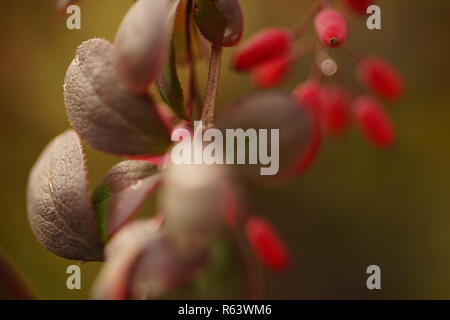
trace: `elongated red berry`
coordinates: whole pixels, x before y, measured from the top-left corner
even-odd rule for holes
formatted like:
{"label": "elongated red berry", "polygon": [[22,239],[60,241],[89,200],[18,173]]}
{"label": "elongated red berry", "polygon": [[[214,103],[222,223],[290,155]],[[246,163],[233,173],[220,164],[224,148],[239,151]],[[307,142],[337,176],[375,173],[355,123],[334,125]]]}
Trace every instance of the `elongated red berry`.
{"label": "elongated red berry", "polygon": [[362,82],[381,97],[389,101],[395,101],[403,94],[404,88],[403,80],[402,79],[395,69],[382,59],[378,57],[370,57],[368,58],[362,59],[358,66],[358,74]]}
{"label": "elongated red berry", "polygon": [[326,45],[332,47],[337,47],[341,45],[345,39],[347,35],[347,23],[345,19],[338,11],[331,9],[324,9],[318,13],[315,19],[315,26],[316,32],[320,40]]}
{"label": "elongated red berry", "polygon": [[312,81],[307,81],[301,84],[294,89],[293,94],[301,104],[305,107],[309,109],[318,116],[320,116],[323,110],[324,106],[325,99],[323,89],[318,81],[310,80]]}
{"label": "elongated red berry", "polygon": [[360,128],[368,140],[376,146],[380,148],[387,148],[393,145],[395,138],[395,131],[390,119],[377,102],[373,98],[365,96],[360,96],[354,102],[355,119]]}
{"label": "elongated red berry", "polygon": [[145,156],[129,156],[128,158],[131,160],[145,161],[150,163],[152,164],[159,165],[161,166],[165,164],[167,160],[168,154],[164,154],[166,155],[158,156],[151,156],[153,155]]}
{"label": "elongated red berry", "polygon": [[367,15],[367,9],[370,5],[374,4],[374,1],[372,0],[343,0],[346,5],[357,13],[358,13],[362,15]]}
{"label": "elongated red berry", "polygon": [[288,251],[277,233],[268,221],[260,217],[252,217],[248,219],[245,227],[248,240],[254,252],[267,268],[273,271],[282,271],[287,268],[290,260]]}
{"label": "elongated red berry", "polygon": [[349,102],[349,94],[343,89],[339,87],[334,86],[325,91],[324,119],[325,130],[329,133],[338,135],[344,132],[348,126],[349,122],[349,113],[350,109]]}
{"label": "elongated red berry", "polygon": [[322,142],[322,128],[324,101],[324,97],[322,89],[319,83],[315,81],[307,81],[296,88],[293,93],[299,104],[310,112],[313,122],[313,128],[312,137],[309,145],[305,152],[298,161],[297,164],[292,173],[295,174],[300,174],[308,169],[315,159],[320,149]]}
{"label": "elongated red berry", "polygon": [[256,66],[280,56],[286,54],[290,50],[293,40],[293,34],[287,30],[278,28],[273,28],[261,31],[249,39],[236,53],[233,59],[233,65],[236,70],[243,71],[248,71],[252,69]]}
{"label": "elongated red berry", "polygon": [[253,71],[253,75],[254,81],[257,86],[261,88],[272,88],[277,86],[283,81],[290,70],[291,65],[292,61],[291,56],[288,54],[281,56],[257,66],[255,68]]}

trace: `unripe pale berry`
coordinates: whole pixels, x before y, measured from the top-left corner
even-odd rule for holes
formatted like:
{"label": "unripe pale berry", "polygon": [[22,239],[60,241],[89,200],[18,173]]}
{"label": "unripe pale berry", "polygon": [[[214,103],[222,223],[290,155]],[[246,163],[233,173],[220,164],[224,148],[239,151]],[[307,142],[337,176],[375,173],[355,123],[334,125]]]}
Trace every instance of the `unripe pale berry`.
{"label": "unripe pale berry", "polygon": [[393,145],[395,138],[394,128],[389,117],[383,110],[381,107],[373,98],[365,96],[360,96],[354,102],[355,119],[360,128],[368,140],[376,146],[380,148],[387,148]]}
{"label": "unripe pale berry", "polygon": [[315,159],[320,149],[322,142],[322,119],[324,104],[324,98],[323,91],[319,83],[315,81],[307,81],[296,88],[293,93],[299,104],[307,109],[310,113],[313,119],[313,128],[312,137],[309,145],[305,152],[299,160],[292,173],[297,174],[301,173],[308,169]]}
{"label": "unripe pale berry", "polygon": [[290,54],[286,55],[283,55],[274,59],[264,63],[256,67],[253,72],[253,78],[256,85],[261,88],[270,88],[278,86],[282,82],[289,71],[291,66],[292,60]]}
{"label": "unripe pale berry", "polygon": [[358,66],[358,75],[362,82],[381,97],[389,101],[395,101],[402,95],[404,88],[403,80],[402,79],[395,69],[382,59],[378,57],[370,57],[368,58],[362,59]]}
{"label": "unripe pale berry", "polygon": [[315,19],[315,26],[316,32],[320,40],[326,45],[332,47],[337,47],[341,45],[345,39],[347,35],[347,23],[343,16],[337,11],[332,9],[324,9],[318,13]]}
{"label": "unripe pale berry", "polygon": [[282,271],[287,268],[290,258],[286,248],[279,236],[268,221],[260,217],[250,217],[247,222],[245,228],[248,240],[255,253],[268,269],[275,271]]}
{"label": "unripe pale berry", "polygon": [[374,1],[372,0],[343,0],[343,1],[346,5],[357,13],[361,14],[362,15],[366,15],[367,13],[367,9],[370,5],[374,4]]}
{"label": "unripe pale berry", "polygon": [[324,125],[327,132],[333,134],[340,134],[345,131],[348,126],[349,122],[349,94],[343,89],[335,86],[325,91],[324,120]]}
{"label": "unripe pale berry", "polygon": [[278,28],[274,28],[261,31],[249,39],[236,53],[233,60],[233,65],[236,70],[243,71],[248,71],[252,69],[256,66],[280,56],[285,54],[290,50],[293,40],[293,35],[287,30]]}

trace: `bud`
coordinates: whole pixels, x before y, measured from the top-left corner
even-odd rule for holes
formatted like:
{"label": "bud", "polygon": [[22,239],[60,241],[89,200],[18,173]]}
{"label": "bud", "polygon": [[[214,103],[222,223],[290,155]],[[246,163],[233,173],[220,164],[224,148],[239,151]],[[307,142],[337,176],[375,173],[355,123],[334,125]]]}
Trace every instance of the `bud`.
{"label": "bud", "polygon": [[236,45],[241,40],[243,29],[243,18],[240,6],[238,0],[194,0],[194,17],[198,27],[202,35],[215,46],[220,47],[227,47]]}
{"label": "bud", "polygon": [[366,96],[360,96],[354,102],[354,109],[356,121],[362,131],[368,140],[376,146],[380,148],[387,148],[392,146],[395,138],[395,134],[393,126],[388,116],[374,99]]}
{"label": "bud", "polygon": [[236,70],[243,71],[248,71],[252,69],[256,66],[280,56],[281,56],[289,52],[293,41],[293,37],[292,33],[284,29],[274,28],[272,29],[267,29],[259,32],[249,39],[236,53],[233,60],[233,65]]}
{"label": "bud", "polygon": [[269,222],[260,217],[250,217],[247,222],[245,228],[248,240],[254,252],[267,268],[273,271],[278,272],[285,270],[289,264],[289,254],[284,244]]}
{"label": "bud", "polygon": [[257,86],[261,88],[270,88],[278,86],[285,78],[287,74],[290,70],[292,64],[292,60],[290,55],[283,55],[258,66],[254,69],[253,73],[254,81]]}
{"label": "bud", "polygon": [[347,35],[347,22],[341,14],[335,10],[331,9],[325,9],[318,13],[315,19],[315,28],[318,36],[323,43],[328,46],[333,47],[337,47],[341,45],[345,39]]}
{"label": "bud", "polygon": [[395,69],[382,59],[377,57],[370,57],[364,59],[359,63],[358,70],[359,77],[363,83],[381,97],[389,101],[395,101],[401,96],[404,90],[403,82],[400,76]]}

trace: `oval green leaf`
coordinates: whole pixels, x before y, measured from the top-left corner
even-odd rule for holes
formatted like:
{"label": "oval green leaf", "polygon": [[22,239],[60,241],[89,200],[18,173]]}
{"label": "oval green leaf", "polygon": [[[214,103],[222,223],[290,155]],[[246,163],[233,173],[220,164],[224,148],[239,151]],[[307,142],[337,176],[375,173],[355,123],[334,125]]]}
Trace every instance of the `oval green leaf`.
{"label": "oval green leaf", "polygon": [[175,49],[173,45],[172,45],[169,59],[165,67],[163,72],[160,76],[158,80],[158,89],[161,96],[164,101],[180,119],[188,120],[185,110],[184,105],[184,99],[183,92],[178,75],[177,70],[175,53]]}

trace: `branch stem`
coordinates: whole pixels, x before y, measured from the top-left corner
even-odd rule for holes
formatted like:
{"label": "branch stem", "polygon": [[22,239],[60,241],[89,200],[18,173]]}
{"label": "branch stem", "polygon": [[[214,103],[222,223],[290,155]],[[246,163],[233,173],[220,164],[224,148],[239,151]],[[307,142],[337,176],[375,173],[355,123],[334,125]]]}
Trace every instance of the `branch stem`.
{"label": "branch stem", "polygon": [[186,105],[185,109],[188,116],[190,120],[194,120],[199,118],[203,102],[201,100],[198,93],[198,89],[196,67],[196,63],[195,58],[193,52],[193,45],[191,29],[192,14],[193,4],[193,0],[188,0],[186,6],[185,28],[186,38],[186,58],[188,65],[188,74],[189,72],[188,84],[189,88],[188,89],[189,94]]}
{"label": "branch stem", "polygon": [[214,119],[215,105],[218,88],[218,84],[220,76],[221,69],[222,51],[223,51],[222,47],[217,47],[213,45],[211,50],[211,54],[209,72],[204,102],[204,105],[201,119],[203,123],[205,130],[214,126]]}
{"label": "branch stem", "polygon": [[291,30],[293,34],[295,39],[299,39],[303,34],[307,27],[314,17],[317,12],[322,8],[322,4],[321,0],[316,0],[316,2],[312,4],[305,15]]}

